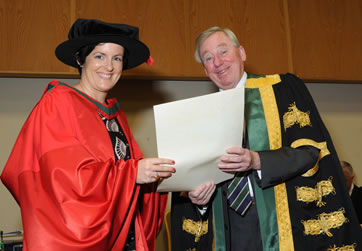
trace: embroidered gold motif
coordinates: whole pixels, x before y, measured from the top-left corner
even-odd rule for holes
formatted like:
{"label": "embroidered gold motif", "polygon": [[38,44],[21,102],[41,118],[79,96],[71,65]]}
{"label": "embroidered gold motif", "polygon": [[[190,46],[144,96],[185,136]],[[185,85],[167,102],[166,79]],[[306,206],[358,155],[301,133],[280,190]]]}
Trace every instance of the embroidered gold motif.
{"label": "embroidered gold motif", "polygon": [[358,244],[354,243],[351,245],[343,245],[342,247],[338,247],[335,245],[332,247],[328,248],[328,250],[326,251],[355,251],[355,249],[357,245]]}
{"label": "embroidered gold motif", "polygon": [[295,102],[294,101],[288,108],[288,112],[286,112],[283,116],[283,118],[284,128],[286,132],[286,129],[294,125],[295,124],[299,124],[300,128],[307,126],[312,126],[309,115],[309,111],[307,112],[300,111],[297,107]]}
{"label": "embroidered gold motif", "polygon": [[297,200],[300,201],[308,203],[316,201],[317,206],[320,207],[324,206],[326,203],[322,201],[323,197],[329,195],[331,192],[334,196],[336,194],[335,189],[333,186],[332,181],[332,177],[331,177],[327,180],[323,180],[317,183],[315,187],[316,188],[308,187],[297,187],[296,190]]}
{"label": "embroidered gold motif", "polygon": [[342,208],[337,211],[336,211],[329,213],[323,213],[319,215],[318,214],[318,219],[313,219],[305,221],[301,221],[304,226],[304,234],[309,235],[314,235],[325,234],[329,237],[333,236],[329,229],[338,228],[345,223],[349,221],[348,220],[344,215],[345,210]]}
{"label": "embroidered gold motif", "polygon": [[327,147],[327,143],[326,141],[322,142],[317,142],[311,139],[307,139],[303,138],[304,139],[299,139],[293,142],[291,145],[292,148],[296,148],[301,146],[308,145],[313,146],[319,149],[320,149],[319,157],[317,162],[315,166],[303,174],[301,175],[304,177],[310,177],[314,175],[319,169],[319,161],[324,157],[330,154],[330,153]]}
{"label": "embroidered gold motif", "polygon": [[183,230],[190,234],[195,235],[195,242],[198,242],[201,236],[207,233],[208,231],[208,220],[204,221],[194,221],[191,219],[183,219],[183,223],[182,228]]}

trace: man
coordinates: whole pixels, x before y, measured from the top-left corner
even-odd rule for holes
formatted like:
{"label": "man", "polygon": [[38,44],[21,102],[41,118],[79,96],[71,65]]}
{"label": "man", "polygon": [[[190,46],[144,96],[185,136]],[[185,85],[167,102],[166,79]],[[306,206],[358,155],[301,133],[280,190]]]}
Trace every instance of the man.
{"label": "man", "polygon": [[[228,90],[234,88],[245,88],[245,134],[244,139],[245,147],[235,146],[228,148],[225,156],[221,156],[218,166],[222,171],[235,173],[235,179],[218,184],[215,191],[215,184],[208,182],[189,192],[173,193],[171,210],[172,238],[172,250],[337,250],[362,250],[362,236],[346,188],[341,181],[342,175],[337,155],[329,135],[322,121],[311,97],[303,82],[292,74],[263,76],[249,75],[244,70],[244,63],[246,59],[246,53],[231,30],[213,27],[200,34],[196,41],[195,59],[203,65],[206,74],[220,90]],[[235,190],[240,190],[243,195],[235,195]]]}
{"label": "man", "polygon": [[355,175],[354,172],[352,165],[348,162],[344,161],[341,161],[341,165],[347,185],[348,190],[356,213],[358,217],[359,222],[362,227],[362,188],[355,185],[354,182]]}

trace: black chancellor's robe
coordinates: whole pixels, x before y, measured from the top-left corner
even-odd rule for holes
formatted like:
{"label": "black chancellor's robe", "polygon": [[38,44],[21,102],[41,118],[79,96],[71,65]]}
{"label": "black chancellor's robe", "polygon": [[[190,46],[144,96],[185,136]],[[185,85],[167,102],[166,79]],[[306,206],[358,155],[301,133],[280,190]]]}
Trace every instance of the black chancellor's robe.
{"label": "black chancellor's robe", "polygon": [[[249,75],[245,88],[245,116],[247,128],[249,148],[260,153],[262,172],[262,180],[258,179],[255,172],[250,175],[253,183],[259,226],[259,233],[240,233],[240,241],[246,234],[260,235],[264,250],[339,250],[343,248],[347,250],[362,250],[362,233],[349,198],[340,164],[330,136],[322,121],[312,98],[303,82],[292,74],[279,75],[259,76]],[[226,201],[220,184],[205,215],[201,217],[198,210],[188,199],[184,193],[172,193],[172,250],[227,250],[230,246],[230,231],[233,222],[229,223]],[[292,162],[309,151],[311,160]],[[318,153],[318,157],[313,162],[313,147]]]}

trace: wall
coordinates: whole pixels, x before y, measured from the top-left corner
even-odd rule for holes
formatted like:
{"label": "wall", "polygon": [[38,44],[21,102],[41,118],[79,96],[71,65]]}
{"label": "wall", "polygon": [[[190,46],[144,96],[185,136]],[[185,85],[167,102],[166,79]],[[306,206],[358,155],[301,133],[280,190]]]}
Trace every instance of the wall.
{"label": "wall", "polygon": [[[105,1],[93,0],[82,1],[72,0],[59,0],[55,1],[43,0],[0,0],[0,31],[6,39],[0,40],[0,53],[2,57],[0,64],[0,76],[5,77],[33,76],[70,78],[77,75],[77,71],[61,63],[54,55],[54,48],[67,38],[68,31],[72,23],[79,17],[100,19],[109,22],[130,24],[140,27],[140,39],[148,45],[155,62],[151,68],[145,64],[125,72],[129,76],[147,79],[160,79],[205,80],[204,72],[193,59],[194,41],[200,32],[215,25],[231,28],[235,33],[246,50],[248,59],[245,67],[255,74],[271,74],[277,72],[289,72],[297,74],[302,78],[318,82],[362,82],[362,72],[360,68],[362,61],[362,14],[361,0],[336,1],[316,0],[305,0],[301,1],[289,0],[223,0],[221,5],[219,0],[180,0],[176,1],[164,0],[109,0]],[[174,59],[175,63],[170,63],[170,58]]]}
{"label": "wall", "polygon": [[[312,83],[307,85],[331,134],[340,158],[351,162],[357,174],[357,184],[362,186],[362,156],[361,152],[362,136],[362,85],[356,84],[318,84]],[[152,106],[157,104],[205,94],[213,92],[214,88],[210,82],[206,81],[156,81],[122,80],[112,92],[120,101],[121,105],[126,112],[137,141],[147,157],[156,156],[156,146]],[[23,123],[42,93],[49,79],[19,78],[0,78],[0,119],[1,123],[0,138],[0,171],[2,171],[14,143]],[[0,230],[7,232],[21,229],[21,220],[19,208],[14,200],[4,186],[0,183]],[[157,241],[157,250],[166,250],[167,241],[164,229]],[[78,80],[65,80],[71,84]]]}

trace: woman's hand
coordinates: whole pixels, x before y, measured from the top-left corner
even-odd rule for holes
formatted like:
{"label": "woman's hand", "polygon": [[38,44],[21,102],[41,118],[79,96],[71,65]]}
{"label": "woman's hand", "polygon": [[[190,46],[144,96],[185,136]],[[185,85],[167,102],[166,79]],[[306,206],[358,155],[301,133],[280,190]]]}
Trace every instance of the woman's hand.
{"label": "woman's hand", "polygon": [[216,188],[216,186],[214,182],[210,181],[207,182],[199,186],[194,190],[189,192],[188,195],[193,204],[200,205],[198,206],[203,206],[207,204],[208,203]]}
{"label": "woman's hand", "polygon": [[147,158],[139,160],[138,165],[137,179],[136,182],[138,184],[142,184],[155,182],[161,179],[171,177],[173,172],[175,174],[176,170],[173,166],[169,166],[175,164],[175,161],[169,159],[159,158]]}
{"label": "woman's hand", "polygon": [[251,169],[256,169],[254,170],[260,169],[260,160],[259,155],[258,153],[245,148],[239,147],[232,147],[227,149],[226,153],[229,155],[225,155],[221,156],[219,165],[218,166],[222,171],[230,173],[242,172],[247,171]]}

